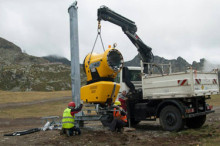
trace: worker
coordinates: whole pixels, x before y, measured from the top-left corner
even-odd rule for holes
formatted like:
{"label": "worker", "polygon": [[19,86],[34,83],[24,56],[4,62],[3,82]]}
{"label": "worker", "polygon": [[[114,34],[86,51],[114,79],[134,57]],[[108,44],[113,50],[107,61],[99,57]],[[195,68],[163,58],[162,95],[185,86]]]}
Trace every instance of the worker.
{"label": "worker", "polygon": [[126,101],[128,98],[126,96],[126,92],[124,89],[120,95],[119,94],[119,99],[117,99],[121,102],[121,106],[126,113],[127,109]]}
{"label": "worker", "polygon": [[83,104],[81,103],[79,107],[77,109],[74,102],[69,102],[68,107],[65,109],[63,113],[62,126],[61,134],[67,134],[67,136],[72,136],[74,135],[74,131],[77,135],[80,135],[81,133],[80,129],[74,126],[75,118],[75,114],[79,112],[82,108]]}
{"label": "worker", "polygon": [[120,101],[116,101],[114,105],[113,118],[114,116],[114,118],[110,125],[110,129],[113,133],[113,131],[122,132],[121,130],[127,125],[127,119],[126,112],[122,109],[121,104],[121,102]]}

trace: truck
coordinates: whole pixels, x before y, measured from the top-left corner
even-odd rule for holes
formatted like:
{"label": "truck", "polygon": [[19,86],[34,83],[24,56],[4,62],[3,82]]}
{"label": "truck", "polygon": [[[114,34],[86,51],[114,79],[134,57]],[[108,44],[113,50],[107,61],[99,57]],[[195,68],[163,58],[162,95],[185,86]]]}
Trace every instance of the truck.
{"label": "truck", "polygon": [[[118,14],[105,6],[98,9],[98,19],[99,25],[102,20],[108,21],[121,27],[123,32],[124,32],[135,46],[141,58],[140,67],[127,67],[123,66],[123,61],[122,56],[118,50],[111,48],[101,55],[93,54],[89,54],[84,61],[84,70],[87,75],[87,85],[81,88],[81,99],[88,103],[93,103],[99,105],[97,113],[108,118],[101,118],[103,125],[112,121],[112,113],[111,106],[117,98],[118,93],[124,90],[128,91],[127,98],[128,96],[127,105],[128,110],[127,112],[130,125],[135,125],[142,121],[156,121],[159,117],[160,124],[164,130],[171,131],[180,131],[185,125],[189,128],[199,128],[205,123],[207,114],[214,112],[213,107],[206,102],[212,95],[219,94],[219,83],[217,69],[207,73],[194,70],[190,68],[184,72],[171,73],[171,64],[163,64],[159,65],[153,63],[153,58],[152,49],[144,43],[136,33],[137,28],[134,22]],[[151,71],[156,67],[158,71],[155,74]],[[167,72],[163,71],[166,66],[170,70]],[[110,65],[110,68],[105,67]]]}
{"label": "truck", "polygon": [[[152,72],[148,74],[143,74],[143,61],[141,67],[127,67],[130,74],[130,82],[134,85],[136,92],[130,95],[129,103],[131,124],[134,125],[138,124],[141,121],[156,121],[157,118],[159,118],[160,124],[164,130],[171,131],[180,131],[185,125],[189,128],[199,128],[205,123],[206,119],[206,115],[214,112],[213,107],[206,102],[206,100],[211,99],[211,95],[219,94],[218,70],[214,70],[210,72],[205,72],[194,70],[190,68],[184,72],[180,72],[172,73],[170,69],[168,74],[160,73],[152,74]],[[125,83],[123,69],[117,77],[116,82],[120,83],[121,87],[119,93],[123,91],[130,91],[129,87]],[[160,65],[164,67],[164,64]],[[168,66],[169,64],[165,64]]]}

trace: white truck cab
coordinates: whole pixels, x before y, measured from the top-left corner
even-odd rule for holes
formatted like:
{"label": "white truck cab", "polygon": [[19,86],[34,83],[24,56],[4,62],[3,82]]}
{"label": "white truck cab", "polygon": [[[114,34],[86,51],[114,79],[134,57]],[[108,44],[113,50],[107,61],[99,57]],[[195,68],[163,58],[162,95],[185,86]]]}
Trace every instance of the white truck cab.
{"label": "white truck cab", "polygon": [[[130,80],[134,85],[136,90],[139,89],[143,88],[142,87],[142,78],[141,67],[131,66],[126,67],[129,69],[130,73]],[[123,92],[121,91],[126,91],[126,93],[128,93],[130,89],[129,88],[125,83],[124,81],[123,83],[123,69],[117,76],[115,80],[115,82],[119,83],[120,85],[120,87],[119,94]]]}

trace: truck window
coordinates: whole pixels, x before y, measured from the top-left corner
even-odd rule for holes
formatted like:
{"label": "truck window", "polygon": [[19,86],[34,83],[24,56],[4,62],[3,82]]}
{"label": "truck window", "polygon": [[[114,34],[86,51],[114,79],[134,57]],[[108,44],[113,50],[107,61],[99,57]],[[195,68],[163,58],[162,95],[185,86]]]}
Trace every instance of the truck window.
{"label": "truck window", "polygon": [[130,71],[131,79],[129,80],[134,81],[141,81],[141,71],[139,70],[128,70]]}

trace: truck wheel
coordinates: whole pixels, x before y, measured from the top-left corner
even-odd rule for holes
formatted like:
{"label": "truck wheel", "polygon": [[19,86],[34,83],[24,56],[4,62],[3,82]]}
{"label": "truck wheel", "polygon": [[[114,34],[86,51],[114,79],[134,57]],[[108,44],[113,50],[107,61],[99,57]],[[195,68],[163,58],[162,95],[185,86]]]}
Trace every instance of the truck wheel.
{"label": "truck wheel", "polygon": [[171,106],[167,106],[162,109],[160,115],[160,123],[163,129],[167,131],[178,131],[182,129],[183,127],[183,122],[180,111],[174,106],[173,106],[169,105]]}
{"label": "truck wheel", "polygon": [[195,117],[186,119],[186,126],[189,128],[198,128],[203,127],[201,126],[205,123],[206,119],[206,115],[202,115],[202,116]]}

